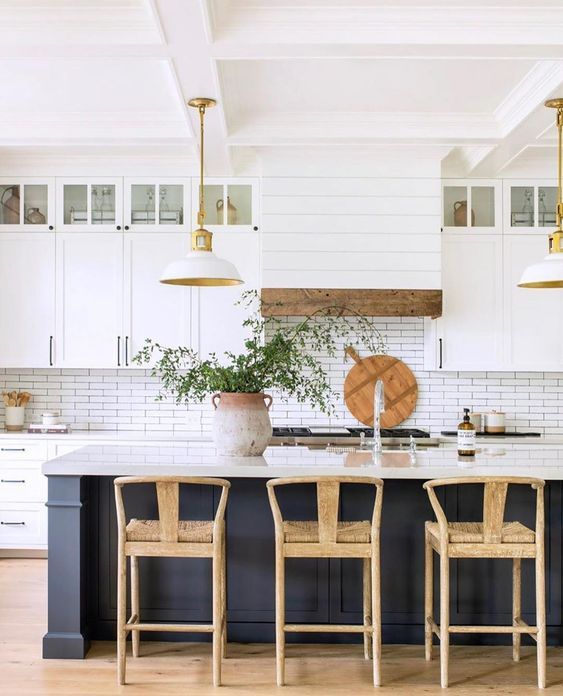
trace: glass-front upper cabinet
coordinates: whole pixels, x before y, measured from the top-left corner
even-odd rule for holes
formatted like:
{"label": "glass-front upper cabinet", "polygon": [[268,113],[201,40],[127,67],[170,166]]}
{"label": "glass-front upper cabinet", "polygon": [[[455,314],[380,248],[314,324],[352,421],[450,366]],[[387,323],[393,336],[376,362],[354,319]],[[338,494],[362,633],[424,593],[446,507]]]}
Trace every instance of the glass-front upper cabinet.
{"label": "glass-front upper cabinet", "polygon": [[505,231],[514,233],[523,232],[538,232],[545,235],[545,228],[556,227],[557,184],[553,181],[547,180],[542,181],[504,180],[504,200],[507,213],[505,221]]}
{"label": "glass-front upper cabinet", "polygon": [[54,192],[55,188],[53,179],[27,178],[12,178],[8,179],[0,178],[0,231],[34,231],[41,232],[54,230],[55,218]]}
{"label": "glass-front upper cabinet", "polygon": [[501,231],[501,207],[502,203],[500,182],[485,180],[475,179],[473,180],[446,180],[443,184],[442,217],[444,229],[471,228],[473,233],[488,233]]}
{"label": "glass-front upper cabinet", "polygon": [[122,230],[122,178],[101,177],[84,179],[80,178],[57,179],[57,231],[93,231],[106,232]]}
{"label": "glass-front upper cabinet", "polygon": [[160,231],[167,232],[184,232],[184,223],[190,223],[190,179],[182,179],[126,178],[124,186],[124,231],[142,231],[149,232]]}
{"label": "glass-front upper cabinet", "polygon": [[[230,179],[232,180],[206,178],[204,186],[205,206],[206,213],[205,226],[212,230],[217,228],[234,229],[241,231],[258,229],[258,181],[254,179]],[[192,190],[192,216],[193,224],[197,224],[197,214],[199,207],[199,180],[194,179]]]}

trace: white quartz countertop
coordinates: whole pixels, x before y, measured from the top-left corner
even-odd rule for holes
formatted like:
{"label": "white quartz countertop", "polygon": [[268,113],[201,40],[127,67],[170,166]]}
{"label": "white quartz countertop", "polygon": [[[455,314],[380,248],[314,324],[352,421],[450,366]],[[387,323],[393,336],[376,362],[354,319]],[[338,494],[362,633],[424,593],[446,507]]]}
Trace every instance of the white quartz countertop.
{"label": "white quartz countertop", "polygon": [[269,447],[262,457],[219,457],[211,442],[193,442],[163,447],[157,444],[119,445],[89,445],[44,463],[42,469],[45,475],[78,475],[101,476],[132,475],[172,475],[215,476],[229,478],[272,478],[286,476],[313,476],[346,475],[375,476],[385,479],[425,479],[455,476],[509,475],[535,476],[550,480],[563,480],[563,449],[535,448],[520,447],[506,450],[501,447],[479,447],[475,458],[459,457],[453,449],[431,449],[418,452],[413,460],[408,451],[387,451],[375,457],[370,451],[341,453],[297,447]]}

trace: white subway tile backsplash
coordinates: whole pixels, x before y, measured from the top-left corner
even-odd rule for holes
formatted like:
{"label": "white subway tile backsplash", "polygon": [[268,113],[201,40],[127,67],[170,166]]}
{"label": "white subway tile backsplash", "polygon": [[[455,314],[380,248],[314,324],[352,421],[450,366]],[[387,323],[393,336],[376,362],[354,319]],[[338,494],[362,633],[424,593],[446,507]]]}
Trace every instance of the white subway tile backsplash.
{"label": "white subway tile backsplash", "polygon": [[[377,329],[387,338],[389,353],[403,359],[416,374],[419,386],[419,397],[416,410],[403,425],[429,429],[434,433],[455,427],[465,406],[477,411],[500,409],[506,412],[508,428],[532,429],[545,434],[563,434],[563,382],[563,372],[546,373],[522,372],[430,372],[422,370],[424,341],[422,319],[392,317],[376,320]],[[118,430],[191,432],[186,423],[186,410],[200,414],[201,432],[209,432],[213,421],[213,409],[210,403],[177,405],[171,400],[156,401],[159,391],[159,382],[143,369],[128,370],[44,369],[23,369],[12,368],[0,370],[0,387],[4,390],[21,388],[32,392],[33,398],[28,407],[27,420],[37,422],[44,410],[60,410],[63,418],[77,430]],[[336,407],[336,414],[329,417],[293,400],[284,400],[274,393],[274,403],[271,413],[274,424],[283,425],[316,424],[357,424],[341,400]],[[342,394],[345,376],[354,363],[344,357],[344,341],[339,338],[337,356],[321,356],[334,390]],[[367,353],[361,346],[356,346],[362,356]],[[0,412],[0,428],[3,424],[3,408]],[[287,318],[285,322],[294,323],[298,318]]]}

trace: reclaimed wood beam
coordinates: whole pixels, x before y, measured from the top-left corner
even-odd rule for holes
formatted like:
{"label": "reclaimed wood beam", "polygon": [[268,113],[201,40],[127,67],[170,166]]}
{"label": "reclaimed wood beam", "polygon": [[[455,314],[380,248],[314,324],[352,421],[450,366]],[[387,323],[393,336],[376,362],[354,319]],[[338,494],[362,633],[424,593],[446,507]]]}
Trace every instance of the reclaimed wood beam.
{"label": "reclaimed wood beam", "polygon": [[309,315],[315,311],[332,308],[338,308],[334,313],[345,314],[341,309],[346,308],[353,314],[368,316],[425,316],[436,318],[442,316],[442,290],[408,289],[339,289],[317,288],[262,288],[261,293],[263,316],[298,316]]}

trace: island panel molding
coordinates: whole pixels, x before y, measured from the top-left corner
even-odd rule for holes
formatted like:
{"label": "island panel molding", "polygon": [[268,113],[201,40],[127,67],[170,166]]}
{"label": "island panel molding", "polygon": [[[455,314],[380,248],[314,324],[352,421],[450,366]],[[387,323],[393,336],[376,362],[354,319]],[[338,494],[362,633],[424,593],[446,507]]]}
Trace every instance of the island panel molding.
{"label": "island panel molding", "polygon": [[350,289],[328,288],[261,288],[262,312],[263,316],[305,316],[318,311],[336,307],[335,314],[346,315],[381,316],[411,316],[437,318],[442,315],[442,290],[424,289]]}

